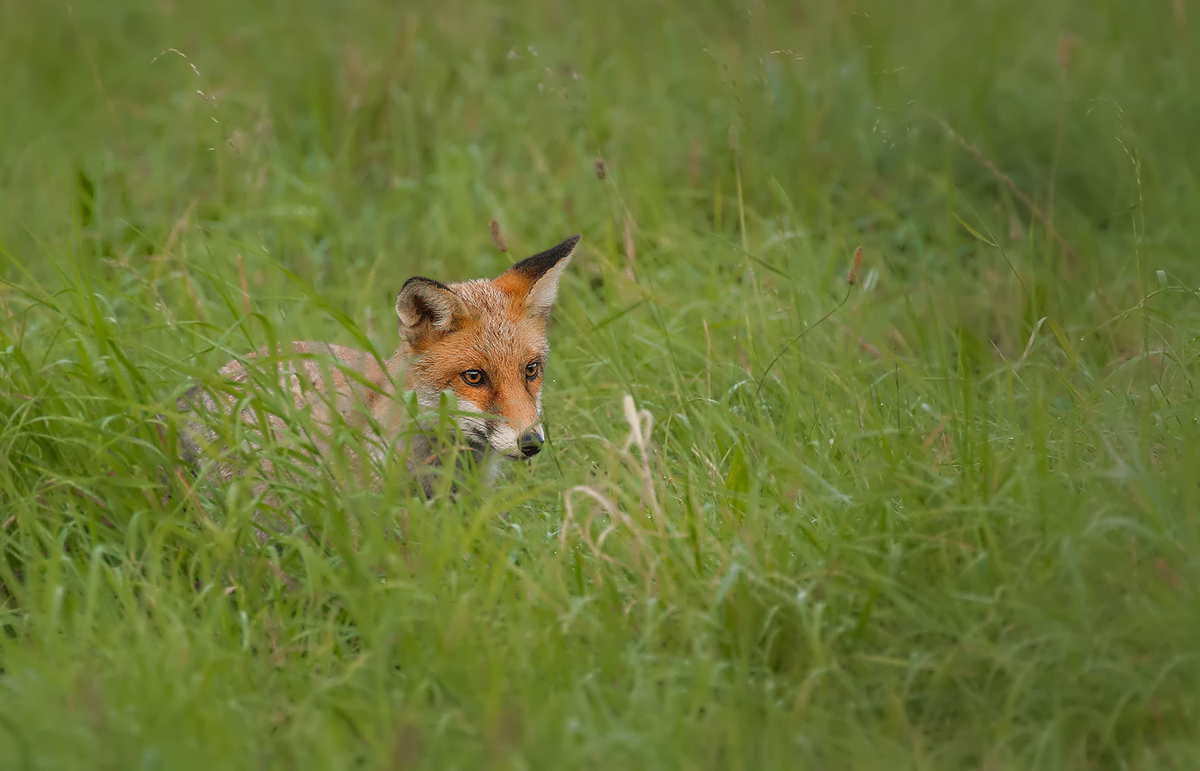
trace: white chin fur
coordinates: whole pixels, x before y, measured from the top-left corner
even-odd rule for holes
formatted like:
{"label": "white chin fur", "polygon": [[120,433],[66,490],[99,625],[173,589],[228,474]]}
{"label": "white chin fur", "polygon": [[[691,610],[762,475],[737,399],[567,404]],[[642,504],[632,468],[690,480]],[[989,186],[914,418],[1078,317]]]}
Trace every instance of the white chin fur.
{"label": "white chin fur", "polygon": [[[457,403],[459,411],[466,412],[479,413],[480,417],[461,415],[457,417],[458,424],[465,437],[474,443],[486,443],[495,451],[512,460],[521,460],[525,458],[518,446],[519,432],[510,426],[503,424],[497,424],[489,440],[487,436],[487,422],[480,407],[469,401],[460,398]],[[542,424],[538,423],[533,428],[540,432]]]}
{"label": "white chin fur", "polygon": [[503,425],[498,425],[491,437],[490,443],[493,448],[511,459],[521,459],[523,456],[518,447],[518,439],[519,435],[517,431],[509,426]]}

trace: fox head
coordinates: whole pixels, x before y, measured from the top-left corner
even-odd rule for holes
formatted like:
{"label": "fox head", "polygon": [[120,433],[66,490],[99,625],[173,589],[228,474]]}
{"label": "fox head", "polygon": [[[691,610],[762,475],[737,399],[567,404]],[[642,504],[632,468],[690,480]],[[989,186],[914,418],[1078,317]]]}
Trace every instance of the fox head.
{"label": "fox head", "polygon": [[541,391],[548,354],[546,323],[557,294],[559,281],[581,236],[576,235],[547,250],[521,261],[496,278],[446,284],[419,276],[406,281],[397,299],[401,353],[406,359],[405,389],[416,392],[418,403],[426,409],[435,408],[444,389],[455,393],[459,411],[477,414],[458,416],[458,424],[470,443],[478,450],[492,449],[512,459],[528,458],[538,453],[544,440]]}

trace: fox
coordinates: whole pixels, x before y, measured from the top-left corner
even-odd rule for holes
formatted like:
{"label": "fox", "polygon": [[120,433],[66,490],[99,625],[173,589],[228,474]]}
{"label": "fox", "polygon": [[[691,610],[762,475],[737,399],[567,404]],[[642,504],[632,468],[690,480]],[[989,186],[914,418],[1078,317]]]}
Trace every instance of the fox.
{"label": "fox", "polygon": [[[336,426],[342,421],[362,431],[372,460],[378,461],[405,435],[405,466],[419,479],[427,499],[435,494],[429,465],[436,465],[437,438],[426,432],[411,433],[412,411],[406,408],[407,397],[426,415],[438,409],[446,391],[456,397],[455,421],[466,443],[466,453],[490,485],[502,460],[526,461],[539,453],[545,441],[542,394],[549,354],[547,327],[561,279],[582,236],[577,234],[549,249],[519,261],[498,276],[448,284],[421,276],[410,277],[402,286],[395,302],[399,336],[396,352],[385,362],[365,351],[341,345],[304,341],[265,347],[223,365],[217,374],[222,388],[191,387],[176,401],[180,416],[178,440],[183,459],[196,470],[208,458],[211,462],[204,473],[209,480],[227,481],[246,473],[211,422],[211,416],[236,417],[244,430],[236,434],[253,448],[261,431],[285,434],[295,426],[284,416],[256,411],[249,393],[257,379],[250,370],[263,368],[297,410],[310,412],[313,425],[325,428],[300,455],[313,459],[311,447],[319,454],[329,452]],[[275,471],[270,460],[261,460],[263,477],[270,478]],[[363,471],[361,457],[347,450],[353,469]],[[265,482],[257,482],[254,494],[271,498]],[[378,470],[367,473],[367,484],[379,486]]]}

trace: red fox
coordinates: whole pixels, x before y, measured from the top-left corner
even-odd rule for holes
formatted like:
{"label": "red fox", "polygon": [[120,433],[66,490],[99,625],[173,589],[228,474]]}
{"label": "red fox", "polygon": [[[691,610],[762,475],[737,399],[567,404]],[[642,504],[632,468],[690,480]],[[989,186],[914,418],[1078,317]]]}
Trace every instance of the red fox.
{"label": "red fox", "polygon": [[[399,349],[382,365],[371,353],[342,346],[311,342],[294,342],[295,355],[272,356],[269,347],[228,363],[219,370],[226,388],[192,387],[177,403],[184,416],[179,434],[183,458],[194,465],[208,456],[205,447],[219,449],[208,475],[227,480],[242,473],[231,453],[221,453],[221,435],[211,422],[198,419],[203,411],[228,417],[238,410],[241,428],[224,435],[257,447],[262,414],[269,433],[286,433],[296,426],[284,416],[260,412],[248,391],[253,378],[247,368],[276,367],[272,377],[290,396],[297,410],[310,413],[313,425],[325,427],[310,445],[320,453],[327,451],[341,422],[361,430],[375,461],[380,459],[412,422],[403,395],[412,392],[421,411],[437,410],[443,391],[453,392],[457,402],[457,421],[475,462],[492,478],[498,458],[519,460],[534,457],[543,446],[542,389],[548,354],[546,323],[557,294],[559,282],[581,237],[577,234],[550,249],[518,262],[495,279],[478,279],[448,285],[420,276],[407,279],[395,301],[399,328]],[[411,440],[405,465],[413,472],[437,449],[432,438],[420,434]],[[271,461],[260,461],[265,477],[273,474]],[[421,478],[427,497],[433,494],[429,478]],[[350,457],[353,467],[362,469],[361,459]]]}

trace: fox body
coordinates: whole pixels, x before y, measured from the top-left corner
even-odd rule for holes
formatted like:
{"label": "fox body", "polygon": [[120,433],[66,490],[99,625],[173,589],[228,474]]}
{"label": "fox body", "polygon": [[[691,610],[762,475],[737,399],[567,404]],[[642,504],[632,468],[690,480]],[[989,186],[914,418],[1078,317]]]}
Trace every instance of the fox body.
{"label": "fox body", "polygon": [[[184,458],[193,463],[210,456],[204,448],[220,445],[220,435],[209,423],[187,417],[202,412],[231,415],[238,410],[240,423],[252,429],[239,435],[253,447],[258,430],[287,434],[290,422],[285,416],[258,413],[245,398],[254,378],[249,369],[274,368],[267,376],[281,387],[297,410],[310,412],[312,426],[323,427],[310,443],[320,454],[329,450],[336,425],[343,422],[361,431],[371,457],[378,461],[413,423],[403,395],[414,394],[417,406],[426,413],[437,409],[445,391],[453,392],[457,403],[456,420],[476,464],[485,468],[490,479],[500,458],[518,460],[535,456],[544,441],[541,392],[549,350],[545,326],[562,276],[580,237],[575,235],[550,249],[519,262],[498,277],[448,284],[417,276],[404,283],[396,302],[400,342],[394,355],[384,363],[362,350],[314,342],[298,342],[272,350],[266,349],[228,363],[219,371],[227,389],[192,388],[179,400],[178,408],[185,413],[179,437]],[[415,472],[438,450],[428,433],[411,436],[405,464]],[[231,454],[218,452],[208,475],[227,480],[243,472]],[[362,471],[362,457],[348,452],[352,467]],[[265,477],[275,474],[270,461],[260,461]],[[421,477],[427,496],[432,494],[431,482],[427,476]],[[374,471],[368,483],[379,483]]]}

